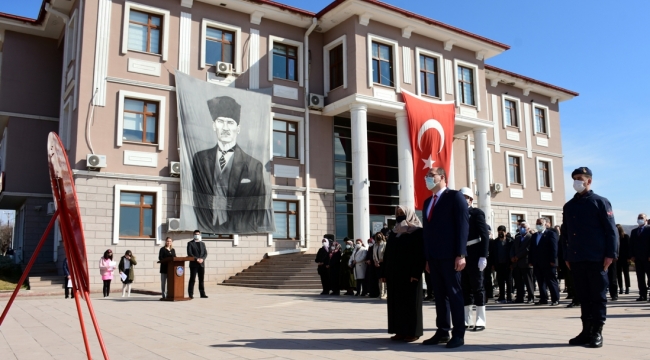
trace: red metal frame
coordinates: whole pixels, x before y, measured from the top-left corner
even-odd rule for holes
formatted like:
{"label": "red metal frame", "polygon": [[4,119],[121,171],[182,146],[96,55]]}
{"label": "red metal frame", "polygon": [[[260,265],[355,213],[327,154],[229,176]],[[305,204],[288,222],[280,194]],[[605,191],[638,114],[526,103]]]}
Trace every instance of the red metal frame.
{"label": "red metal frame", "polygon": [[15,289],[0,318],[0,327],[3,321],[47,238],[57,220],[59,221],[60,229],[69,266],[72,288],[83,337],[85,347],[88,359],[92,359],[85,325],[81,309],[81,299],[85,300],[88,308],[104,359],[109,359],[108,355],[90,297],[90,289],[85,240],[72,173],[66,153],[57,134],[51,131],[48,138],[48,156],[51,184],[56,206],[56,210],[37,246]]}

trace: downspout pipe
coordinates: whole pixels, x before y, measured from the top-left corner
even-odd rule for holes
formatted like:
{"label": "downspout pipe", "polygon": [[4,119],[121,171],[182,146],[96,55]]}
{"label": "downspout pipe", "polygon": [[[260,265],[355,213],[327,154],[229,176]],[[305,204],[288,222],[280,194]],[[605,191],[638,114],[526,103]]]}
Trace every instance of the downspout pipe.
{"label": "downspout pipe", "polygon": [[310,129],[309,96],[309,77],[310,73],[309,54],[309,36],[316,27],[318,19],[314,17],[310,26],[307,30],[304,36],[304,74],[305,78],[304,87],[304,92],[305,124],[304,128],[305,150],[305,189],[305,248],[310,249],[311,218],[310,209],[310,138],[309,133]]}

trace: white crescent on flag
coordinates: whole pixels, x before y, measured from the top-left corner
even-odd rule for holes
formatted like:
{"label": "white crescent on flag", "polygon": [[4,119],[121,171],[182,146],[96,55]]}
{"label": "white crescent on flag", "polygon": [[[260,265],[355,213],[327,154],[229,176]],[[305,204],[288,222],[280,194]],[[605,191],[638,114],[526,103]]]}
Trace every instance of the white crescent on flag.
{"label": "white crescent on flag", "polygon": [[441,124],[437,120],[433,119],[429,119],[422,125],[418,133],[418,147],[422,152],[421,145],[421,139],[425,132],[430,129],[436,129],[440,134],[441,139],[440,148],[438,152],[442,151],[444,146],[445,136],[444,130]]}

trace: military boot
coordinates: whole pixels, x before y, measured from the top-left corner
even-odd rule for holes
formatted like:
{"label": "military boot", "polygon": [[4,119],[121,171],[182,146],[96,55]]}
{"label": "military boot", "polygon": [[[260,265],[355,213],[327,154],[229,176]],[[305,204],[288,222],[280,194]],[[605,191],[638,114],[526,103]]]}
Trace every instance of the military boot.
{"label": "military boot", "polygon": [[594,348],[599,348],[603,346],[603,341],[602,332],[603,324],[596,324],[598,325],[593,325],[591,333],[591,338],[589,343],[589,347]]}
{"label": "military boot", "polygon": [[571,339],[570,338],[569,345],[579,346],[577,345],[586,345],[590,343],[591,339],[591,331],[592,327],[590,322],[588,321],[583,320],[582,323],[582,329],[581,333],[577,336]]}

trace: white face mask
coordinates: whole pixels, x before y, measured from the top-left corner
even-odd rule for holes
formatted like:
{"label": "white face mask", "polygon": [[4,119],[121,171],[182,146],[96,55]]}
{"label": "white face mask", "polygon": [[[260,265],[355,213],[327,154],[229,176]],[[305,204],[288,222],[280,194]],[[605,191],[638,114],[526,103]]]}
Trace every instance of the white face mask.
{"label": "white face mask", "polygon": [[586,189],[584,182],[585,181],[579,180],[574,180],[573,187],[576,192],[581,193]]}
{"label": "white face mask", "polygon": [[426,186],[428,190],[431,190],[437,186],[440,182],[436,183],[434,182],[434,178],[432,177],[425,177]]}
{"label": "white face mask", "polygon": [[538,232],[541,232],[545,230],[547,228],[543,225],[536,225],[536,228]]}
{"label": "white face mask", "polygon": [[357,243],[356,246],[357,250],[358,249],[362,247],[362,244]]}
{"label": "white face mask", "polygon": [[639,226],[641,226],[645,225],[645,220],[641,219],[638,219],[637,222]]}
{"label": "white face mask", "polygon": [[322,244],[323,248],[327,248],[328,247],[328,243],[324,242]]}
{"label": "white face mask", "polygon": [[346,249],[350,249],[352,247],[350,245],[346,245]]}
{"label": "white face mask", "polygon": [[203,239],[201,239],[201,235],[194,235],[193,239],[198,242],[199,242]]}

